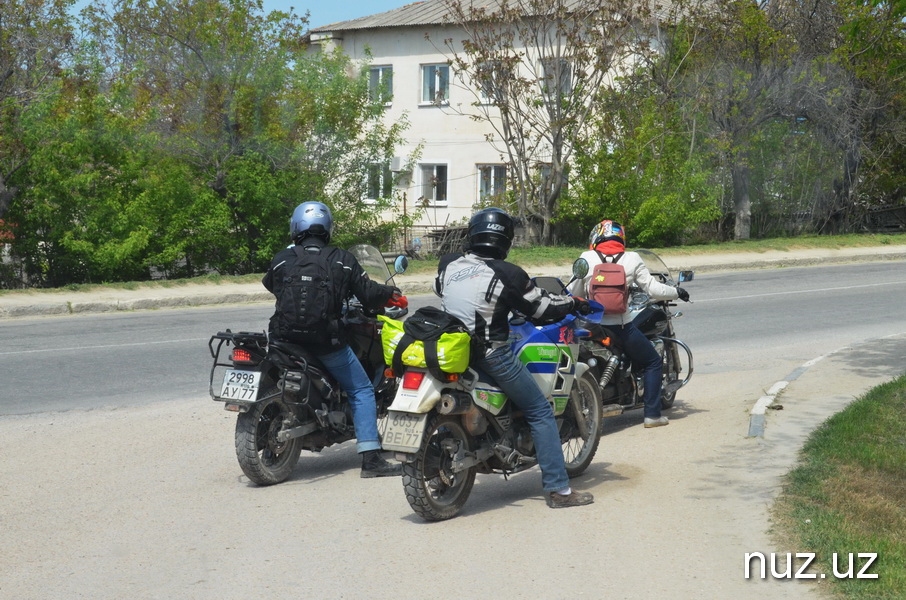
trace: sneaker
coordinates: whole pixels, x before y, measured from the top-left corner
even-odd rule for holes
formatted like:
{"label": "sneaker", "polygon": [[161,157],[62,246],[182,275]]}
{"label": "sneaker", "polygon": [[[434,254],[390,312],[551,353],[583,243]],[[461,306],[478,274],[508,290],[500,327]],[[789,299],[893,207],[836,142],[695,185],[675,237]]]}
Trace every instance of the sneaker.
{"label": "sneaker", "polygon": [[565,495],[555,492],[549,493],[547,499],[547,505],[552,508],[559,508],[581,506],[591,504],[594,500],[592,494],[587,492],[580,492],[573,490],[569,495]]}
{"label": "sneaker", "polygon": [[402,464],[393,464],[389,462],[381,455],[380,451],[375,450],[373,451],[367,451],[363,453],[363,459],[360,477],[363,478],[388,477],[401,475],[402,469]]}
{"label": "sneaker", "polygon": [[668,417],[663,416],[656,418],[644,418],[644,427],[647,428],[665,426],[669,424]]}

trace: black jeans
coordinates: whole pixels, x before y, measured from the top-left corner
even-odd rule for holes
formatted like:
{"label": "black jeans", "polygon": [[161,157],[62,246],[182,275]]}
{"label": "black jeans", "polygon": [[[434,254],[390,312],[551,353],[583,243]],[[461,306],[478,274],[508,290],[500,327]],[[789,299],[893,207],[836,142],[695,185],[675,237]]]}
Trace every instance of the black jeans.
{"label": "black jeans", "polygon": [[663,366],[661,357],[649,339],[633,324],[609,326],[619,337],[627,354],[631,361],[634,370],[643,372],[643,379],[644,391],[643,395],[644,407],[644,417],[655,419],[661,417],[661,391]]}

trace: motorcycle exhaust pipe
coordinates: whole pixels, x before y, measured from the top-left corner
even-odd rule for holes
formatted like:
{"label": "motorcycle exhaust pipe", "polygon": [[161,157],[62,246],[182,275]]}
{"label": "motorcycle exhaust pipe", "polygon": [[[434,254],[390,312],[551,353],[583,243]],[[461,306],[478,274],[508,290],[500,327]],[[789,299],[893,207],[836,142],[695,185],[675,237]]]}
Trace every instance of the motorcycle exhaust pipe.
{"label": "motorcycle exhaust pipe", "polygon": [[437,408],[438,413],[442,415],[465,414],[472,406],[472,401],[470,396],[463,392],[448,392],[441,395],[440,401]]}

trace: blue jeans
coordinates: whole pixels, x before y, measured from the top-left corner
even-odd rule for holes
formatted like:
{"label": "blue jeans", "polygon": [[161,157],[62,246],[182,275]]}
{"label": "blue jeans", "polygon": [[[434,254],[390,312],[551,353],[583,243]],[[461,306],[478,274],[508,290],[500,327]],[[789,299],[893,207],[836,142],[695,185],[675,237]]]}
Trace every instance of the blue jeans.
{"label": "blue jeans", "polygon": [[367,374],[349,345],[334,352],[318,356],[321,362],[339,383],[347,395],[350,406],[357,439],[356,448],[359,453],[381,449],[377,425],[376,402],[374,388]]}
{"label": "blue jeans", "polygon": [[539,466],[542,472],[542,485],[545,492],[558,491],[570,486],[558,430],[551,406],[530,373],[516,357],[508,346],[503,346],[492,351],[486,356],[475,361],[475,366],[493,378],[509,399],[523,412],[531,430]]}
{"label": "blue jeans", "polygon": [[643,396],[644,408],[644,417],[656,419],[661,416],[661,394],[663,363],[661,357],[649,339],[632,323],[622,325],[609,326],[619,337],[627,354],[630,359],[634,370],[642,370],[644,390]]}

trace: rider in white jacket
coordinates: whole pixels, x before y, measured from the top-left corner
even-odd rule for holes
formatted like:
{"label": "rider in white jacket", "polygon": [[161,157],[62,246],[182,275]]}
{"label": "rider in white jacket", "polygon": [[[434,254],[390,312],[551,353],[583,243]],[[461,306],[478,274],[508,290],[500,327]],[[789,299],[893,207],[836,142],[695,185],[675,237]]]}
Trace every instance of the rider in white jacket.
{"label": "rider in white jacket", "polygon": [[[602,263],[601,254],[624,268],[627,286],[636,286],[656,300],[673,300],[678,298],[687,302],[690,296],[684,289],[663,284],[652,276],[639,254],[625,250],[625,232],[621,225],[611,220],[603,220],[592,229],[589,238],[589,250],[580,255],[589,263],[589,275],[572,283],[569,290],[573,295],[587,298],[592,273],[596,265]],[[643,368],[644,394],[644,426],[648,428],[669,425],[667,417],[661,415],[661,401],[662,359],[649,340],[632,322],[631,314],[628,310],[622,314],[602,315],[601,323],[611,329],[620,339],[625,350],[634,366]]]}

